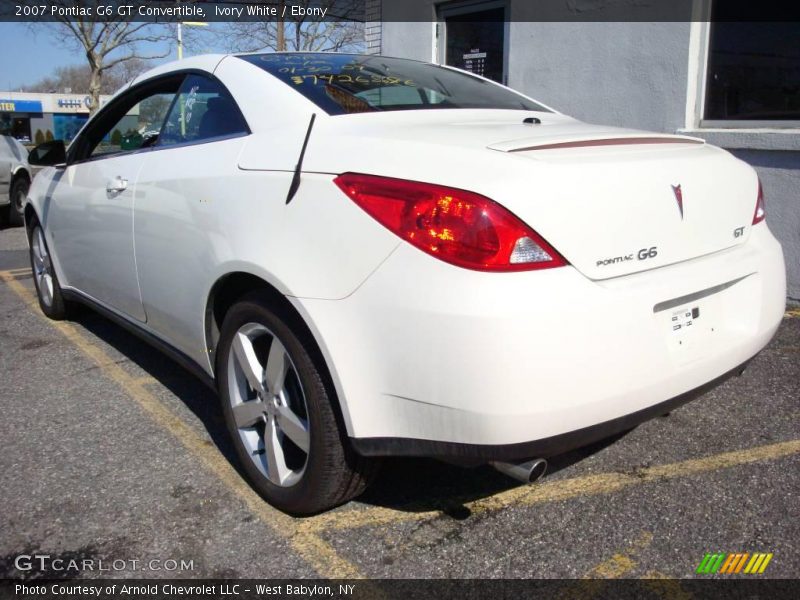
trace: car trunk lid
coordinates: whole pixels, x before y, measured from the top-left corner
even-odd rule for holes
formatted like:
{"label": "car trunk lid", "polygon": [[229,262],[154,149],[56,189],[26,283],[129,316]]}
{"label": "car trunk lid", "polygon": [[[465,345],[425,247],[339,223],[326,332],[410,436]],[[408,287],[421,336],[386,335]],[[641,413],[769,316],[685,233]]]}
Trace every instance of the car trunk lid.
{"label": "car trunk lid", "polygon": [[754,173],[730,155],[695,138],[633,132],[611,136],[601,132],[593,135],[540,137],[493,143],[488,148],[549,167],[535,170],[537,181],[530,186],[538,191],[536,198],[500,200],[541,234],[579,270],[591,279],[602,279],[624,275],[683,261],[729,248],[745,241],[753,219],[758,186]]}

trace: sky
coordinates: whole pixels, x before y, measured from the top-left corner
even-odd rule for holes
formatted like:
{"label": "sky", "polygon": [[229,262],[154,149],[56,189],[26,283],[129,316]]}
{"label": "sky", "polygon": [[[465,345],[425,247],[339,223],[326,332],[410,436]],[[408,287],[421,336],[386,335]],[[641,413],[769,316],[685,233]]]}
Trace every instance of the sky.
{"label": "sky", "polygon": [[[0,63],[0,91],[18,91],[22,86],[29,85],[53,73],[57,66],[80,65],[87,63],[85,57],[74,49],[65,48],[56,42],[49,34],[47,26],[41,25],[39,29],[32,31],[27,23],[0,23],[0,56],[4,56]],[[155,45],[155,53],[171,52],[169,57],[152,61],[151,66],[176,59],[176,42]],[[191,50],[195,53],[216,52],[222,50],[201,39]],[[184,47],[184,56],[190,55]]]}

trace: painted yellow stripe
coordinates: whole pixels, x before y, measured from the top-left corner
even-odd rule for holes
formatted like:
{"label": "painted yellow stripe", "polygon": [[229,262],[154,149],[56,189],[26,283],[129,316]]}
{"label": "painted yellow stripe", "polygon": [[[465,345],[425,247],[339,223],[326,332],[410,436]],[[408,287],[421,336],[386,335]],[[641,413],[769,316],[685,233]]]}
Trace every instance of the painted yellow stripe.
{"label": "painted yellow stripe", "polygon": [[603,589],[602,579],[615,579],[627,576],[635,569],[636,563],[633,559],[640,551],[650,545],[653,538],[653,533],[644,530],[625,552],[617,552],[608,559],[598,564],[585,573],[580,581],[566,587],[556,596],[556,600],[589,600],[600,596]]}
{"label": "painted yellow stripe", "polygon": [[609,559],[599,564],[584,576],[585,579],[607,579],[618,578],[632,571],[636,563],[630,557],[620,554],[615,554]]}
{"label": "painted yellow stripe", "polygon": [[365,577],[356,567],[339,556],[332,546],[319,535],[314,533],[297,533],[292,538],[292,547],[311,564],[328,565],[335,565],[335,578],[352,579],[360,579]]}
{"label": "painted yellow stripe", "polygon": [[760,553],[756,555],[756,560],[752,567],[750,571],[753,574],[757,573],[758,570],[766,555],[762,553]]}
{"label": "painted yellow stripe", "polygon": [[[530,506],[572,499],[578,497],[608,494],[633,486],[696,475],[707,472],[800,454],[800,440],[792,440],[769,445],[728,452],[696,459],[641,469],[634,474],[616,473],[605,473],[512,488],[490,497],[474,501],[456,498],[451,499],[448,504],[462,503],[472,514],[476,514],[505,509],[511,506]],[[298,528],[304,532],[376,526],[433,519],[442,513],[438,510],[416,510],[420,507],[411,504],[399,510],[382,507],[373,507],[362,510],[354,509],[331,512],[303,521]]]}
{"label": "painted yellow stripe", "polygon": [[32,272],[30,268],[23,268],[21,269],[14,269],[0,272],[4,274],[5,277],[9,277],[13,279],[22,279],[32,277]]}
{"label": "painted yellow stripe", "polygon": [[773,553],[768,553],[764,558],[763,562],[762,562],[758,571],[759,574],[764,573],[765,570],[767,566],[771,560],[773,556]]}
{"label": "painted yellow stripe", "polygon": [[[267,505],[238,474],[223,456],[207,441],[201,438],[143,387],[153,379],[146,377],[134,377],[128,374],[97,346],[93,344],[70,323],[47,321],[89,358],[108,376],[126,391],[154,421],[171,433],[231,490],[239,496],[250,510],[281,537],[288,539],[294,550],[322,576],[332,578],[359,578],[363,576],[356,566],[341,557],[319,534],[328,529],[348,529],[430,519],[440,515],[440,511],[432,510],[413,512],[413,505],[400,510],[377,507],[360,510],[340,510],[300,521],[291,518]],[[528,506],[578,497],[613,493],[634,485],[681,477],[768,460],[772,460],[800,453],[800,439],[638,470],[635,475],[608,473],[563,480],[532,486],[517,487],[484,499],[463,503],[473,514],[499,510],[515,505]],[[33,293],[18,282],[9,271],[0,271],[0,277],[24,302],[38,313],[38,303]],[[624,555],[616,555],[597,566],[598,576],[624,574],[632,565]],[[763,572],[771,558],[771,554],[753,557],[744,572]],[[738,570],[747,558],[746,554],[737,565]],[[448,504],[459,501],[453,498]]]}
{"label": "painted yellow stripe", "polygon": [[624,554],[620,552],[616,553],[609,559],[600,563],[594,567],[583,576],[584,579],[602,579],[619,578],[633,570],[636,564],[632,558],[636,556],[644,549],[650,546],[654,537],[652,533],[648,531],[643,531]]}
{"label": "painted yellow stripe", "polygon": [[792,308],[787,310],[785,314],[785,318],[796,318],[800,317],[800,308]]}
{"label": "painted yellow stripe", "polygon": [[744,571],[745,574],[748,574],[752,572],[753,567],[758,560],[760,554],[756,553],[755,552],[750,560]]}
{"label": "painted yellow stripe", "polygon": [[[172,435],[230,490],[242,500],[246,507],[278,536],[288,541],[293,549],[324,578],[362,578],[363,576],[355,566],[339,556],[314,536],[302,535],[297,538],[297,520],[271,507],[248,485],[212,443],[202,438],[147,390],[145,378],[135,377],[129,374],[117,364],[98,346],[94,344],[75,326],[68,322],[46,321],[77,348],[110,379],[126,392],[153,421]],[[0,272],[0,278],[29,306],[34,307],[38,315],[38,304],[33,292],[4,272]]]}
{"label": "painted yellow stripe", "polygon": [[672,600],[693,600],[694,596],[681,587],[681,581],[658,571],[652,571],[645,574],[642,579],[648,579],[647,585],[657,597]]}

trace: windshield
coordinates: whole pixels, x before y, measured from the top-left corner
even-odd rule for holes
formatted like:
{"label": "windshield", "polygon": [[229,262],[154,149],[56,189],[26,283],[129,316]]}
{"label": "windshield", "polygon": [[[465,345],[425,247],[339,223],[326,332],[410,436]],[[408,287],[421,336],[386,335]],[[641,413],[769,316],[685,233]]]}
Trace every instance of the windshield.
{"label": "windshield", "polygon": [[510,90],[478,77],[426,63],[404,59],[346,54],[307,53],[242,55],[238,57],[265,70],[302,94],[331,115],[378,111],[454,108],[509,109],[551,112],[540,105]]}

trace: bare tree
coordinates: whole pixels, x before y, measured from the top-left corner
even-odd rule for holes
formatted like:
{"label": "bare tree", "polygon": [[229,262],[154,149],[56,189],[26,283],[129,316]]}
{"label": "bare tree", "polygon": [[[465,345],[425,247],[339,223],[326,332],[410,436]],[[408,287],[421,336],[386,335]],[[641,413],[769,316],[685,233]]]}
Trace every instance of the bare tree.
{"label": "bare tree", "polygon": [[[24,91],[37,92],[85,93],[89,88],[91,77],[91,68],[86,64],[57,67],[52,74],[26,86]],[[119,64],[105,71],[102,78],[100,88],[100,94],[112,94],[123,85],[147,69],[148,65],[143,59],[133,59]]]}
{"label": "bare tree", "polygon": [[[161,53],[142,53],[144,48],[165,40],[171,36],[165,26],[147,23],[123,21],[105,22],[94,22],[78,16],[66,17],[49,25],[55,39],[67,47],[83,52],[87,60],[89,71],[88,94],[91,98],[92,104],[90,108],[91,114],[99,108],[99,98],[103,85],[103,78],[109,71],[128,62],[138,60],[143,61],[167,56],[168,51]],[[56,0],[56,3],[69,7],[74,5],[68,0]],[[93,0],[94,8],[98,5],[103,4],[103,0]],[[42,25],[37,23],[37,28]]]}
{"label": "bare tree", "polygon": [[[286,6],[286,16],[273,21],[257,22],[237,22],[227,23],[217,31],[218,41],[230,51],[237,52],[250,52],[266,50],[279,51],[352,51],[357,52],[364,49],[364,30],[363,23],[347,19],[360,16],[362,12],[360,8],[363,3],[355,0],[278,0],[269,4],[277,5],[278,15],[283,15]],[[307,16],[307,8],[324,8],[328,16],[325,20]],[[292,17],[291,6],[300,8],[299,14]]]}

